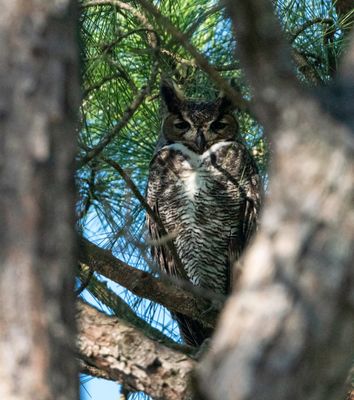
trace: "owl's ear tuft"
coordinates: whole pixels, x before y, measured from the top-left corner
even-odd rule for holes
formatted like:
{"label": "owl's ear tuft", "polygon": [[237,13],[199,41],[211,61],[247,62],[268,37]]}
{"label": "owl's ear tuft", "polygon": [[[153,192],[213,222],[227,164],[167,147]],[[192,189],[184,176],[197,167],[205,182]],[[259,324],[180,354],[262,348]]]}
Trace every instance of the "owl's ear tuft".
{"label": "owl's ear tuft", "polygon": [[220,113],[221,114],[222,114],[234,111],[236,108],[233,104],[231,100],[221,92],[217,100],[218,109]]}
{"label": "owl's ear tuft", "polygon": [[[220,113],[225,113],[239,110],[237,106],[234,105],[230,98],[227,97],[223,91],[222,90],[219,94],[219,95],[217,100]],[[241,93],[240,87],[239,86],[234,78],[229,79],[229,85],[236,91],[240,93]]]}
{"label": "owl's ear tuft", "polygon": [[161,97],[167,108],[169,112],[176,113],[180,111],[181,105],[184,100],[185,100],[184,96],[182,92],[172,80],[164,80],[161,82],[160,93]]}

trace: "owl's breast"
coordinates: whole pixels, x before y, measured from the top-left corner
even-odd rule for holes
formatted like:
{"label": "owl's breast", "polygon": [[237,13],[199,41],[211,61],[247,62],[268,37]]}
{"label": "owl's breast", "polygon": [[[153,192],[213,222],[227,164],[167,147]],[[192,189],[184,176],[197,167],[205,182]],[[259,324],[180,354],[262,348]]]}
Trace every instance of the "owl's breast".
{"label": "owl's breast", "polygon": [[172,151],[173,167],[174,174],[173,178],[178,186],[185,194],[188,198],[195,201],[200,194],[204,194],[203,198],[214,192],[214,189],[219,192],[228,185],[230,171],[225,171],[228,151],[233,144],[229,142],[221,142],[213,146],[201,155],[197,154],[180,144],[171,146],[170,151]]}
{"label": "owl's breast", "polygon": [[167,231],[175,237],[174,241],[179,256],[191,281],[196,285],[210,288],[218,292],[224,291],[227,285],[229,262],[229,255],[230,237],[241,237],[242,223],[242,214],[245,208],[246,194],[243,183],[244,177],[244,167],[240,161],[240,154],[245,150],[235,142],[222,142],[214,145],[201,155],[195,153],[180,143],[163,147],[155,159],[149,186],[151,195],[157,203],[160,217]]}

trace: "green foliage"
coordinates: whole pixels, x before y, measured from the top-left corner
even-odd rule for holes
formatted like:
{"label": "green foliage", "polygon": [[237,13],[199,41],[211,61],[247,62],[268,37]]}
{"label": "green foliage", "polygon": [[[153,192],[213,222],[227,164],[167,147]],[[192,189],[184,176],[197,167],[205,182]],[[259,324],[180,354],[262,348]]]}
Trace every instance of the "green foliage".
{"label": "green foliage", "polygon": [[[113,1],[109,4],[94,5],[94,1],[83,1],[80,12],[83,101],[82,99],[77,179],[79,194],[78,209],[78,226],[85,236],[103,247],[112,249],[116,256],[138,268],[151,269],[152,264],[145,235],[144,210],[120,175],[105,159],[113,160],[121,165],[131,177],[142,194],[145,190],[148,167],[160,128],[159,84],[161,77],[171,77],[182,86],[188,96],[199,98],[211,98],[217,95],[217,91],[206,74],[200,70],[191,56],[176,39],[167,32],[160,23],[140,6],[138,1]],[[343,33],[351,16],[337,16],[334,2],[327,0],[275,0],[274,5],[287,36],[298,56],[293,63],[299,77],[307,86],[328,82],[336,72],[338,58],[343,48]],[[234,53],[237,46],[224,10],[213,0],[155,0],[155,4],[163,15],[167,16],[179,30],[185,33],[190,41],[226,79],[232,79],[246,100],[251,100],[251,94]],[[162,307],[140,299],[125,290],[111,285],[114,290],[143,318],[160,329],[169,336],[179,340],[176,327]],[[265,178],[269,151],[269,145],[263,134],[263,130],[249,113],[239,112],[241,132],[257,161]],[[114,292],[110,290],[104,295],[105,286],[100,286],[99,294],[91,285],[91,292],[114,313]],[[89,160],[85,157],[107,138],[101,151]]]}

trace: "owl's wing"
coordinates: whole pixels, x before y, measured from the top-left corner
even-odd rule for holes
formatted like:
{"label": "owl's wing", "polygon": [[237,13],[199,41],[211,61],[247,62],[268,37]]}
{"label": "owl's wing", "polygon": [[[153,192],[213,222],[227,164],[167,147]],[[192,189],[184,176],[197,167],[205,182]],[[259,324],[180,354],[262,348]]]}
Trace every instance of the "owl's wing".
{"label": "owl's wing", "polygon": [[[166,244],[166,243],[169,238],[164,235],[155,220],[154,220],[149,216],[147,216],[147,223],[151,241],[151,253],[153,258],[161,271],[169,275],[180,276],[176,263],[171,253]],[[148,196],[148,203],[156,215],[158,215],[158,201],[150,203]]]}
{"label": "owl's wing", "polygon": [[248,244],[252,236],[256,230],[259,223],[260,208],[261,202],[261,197],[263,189],[259,173],[256,165],[253,159],[250,157],[248,167],[248,178],[245,184],[245,205],[244,212],[243,225],[242,230],[245,243],[245,247]]}
{"label": "owl's wing", "polygon": [[239,227],[237,235],[230,234],[229,247],[230,275],[229,279],[230,285],[229,290],[233,282],[233,278],[231,274],[236,272],[234,264],[240,257],[245,248],[249,243],[258,226],[261,202],[261,198],[263,190],[260,175],[256,163],[243,143],[238,142],[234,145],[237,146],[238,154],[236,166],[238,170],[237,175],[237,181],[240,186],[240,197],[241,217],[239,222],[241,226]]}
{"label": "owl's wing", "polygon": [[[181,270],[167,245],[165,234],[162,231],[155,219],[147,214],[147,225],[152,243],[151,248],[152,256],[160,270],[165,273],[182,279],[186,279],[185,272]],[[163,198],[164,194],[165,186],[163,179],[166,175],[165,166],[159,160],[157,155],[151,162],[146,198],[149,205],[157,216],[159,216],[159,199]],[[212,330],[203,326],[201,323],[179,313],[172,313],[173,318],[175,319],[179,327],[180,333],[186,344],[193,346],[200,346],[206,338],[210,337]]]}
{"label": "owl's wing", "polygon": [[153,211],[157,218],[153,218],[147,213],[147,224],[151,241],[151,253],[159,269],[166,274],[175,276],[182,277],[181,273],[179,272],[174,258],[172,255],[170,250],[167,245],[167,241],[172,239],[166,237],[166,233],[161,228],[161,223],[159,224],[156,219],[159,217],[159,198],[163,198],[164,188],[164,183],[161,178],[164,173],[162,163],[158,161],[160,156],[156,155],[151,162],[146,197],[147,203]]}

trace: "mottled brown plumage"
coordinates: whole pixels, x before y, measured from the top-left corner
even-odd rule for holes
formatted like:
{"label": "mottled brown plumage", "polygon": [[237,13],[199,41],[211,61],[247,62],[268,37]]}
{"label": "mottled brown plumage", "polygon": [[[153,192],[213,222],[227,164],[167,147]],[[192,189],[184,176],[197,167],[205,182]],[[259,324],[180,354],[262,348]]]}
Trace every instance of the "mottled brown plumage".
{"label": "mottled brown plumage", "polygon": [[[249,240],[256,227],[259,212],[261,185],[257,168],[250,154],[238,133],[238,124],[231,111],[231,104],[226,98],[220,97],[212,102],[197,102],[185,100],[172,84],[164,82],[161,88],[161,95],[167,108],[155,154],[151,162],[147,194],[147,201],[159,216],[167,232],[172,238],[184,270],[177,265],[166,246],[161,241],[161,233],[155,222],[148,217],[148,224],[150,235],[154,242],[152,253],[160,269],[168,274],[189,280],[192,284],[226,295],[230,290],[232,279],[232,265],[239,257]],[[179,324],[182,336],[188,344],[199,346],[212,332],[189,318],[179,314],[174,316]]]}

